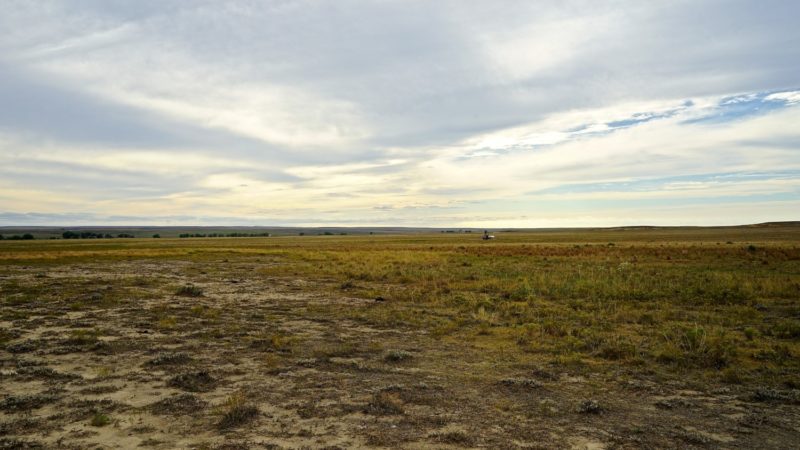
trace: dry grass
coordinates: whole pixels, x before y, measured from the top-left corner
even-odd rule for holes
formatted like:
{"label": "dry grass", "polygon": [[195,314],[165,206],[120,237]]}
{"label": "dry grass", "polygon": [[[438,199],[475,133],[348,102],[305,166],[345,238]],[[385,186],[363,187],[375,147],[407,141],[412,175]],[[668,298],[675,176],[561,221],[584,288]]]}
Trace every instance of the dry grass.
{"label": "dry grass", "polygon": [[[610,447],[685,447],[696,445],[779,448],[797,440],[800,374],[800,228],[774,228],[641,230],[520,233],[497,232],[498,239],[486,243],[471,235],[315,236],[236,240],[169,239],[84,242],[0,242],[0,367],[4,436],[21,441],[40,439],[53,447],[62,436],[75,448],[97,447],[107,434],[151,436],[157,428],[164,447],[187,444],[169,430],[197,432],[196,444],[218,443],[221,434],[265,446],[316,446],[323,441],[344,448],[368,445],[435,447],[440,445],[502,447],[510,438],[522,443],[550,442],[555,448],[598,439]],[[94,437],[67,436],[61,431],[89,424],[97,411],[113,415],[113,424]],[[92,401],[152,395],[140,406],[74,403],[89,395]],[[18,414],[53,426],[35,436]],[[154,427],[145,433],[130,424]],[[583,429],[588,435],[566,436]]]}

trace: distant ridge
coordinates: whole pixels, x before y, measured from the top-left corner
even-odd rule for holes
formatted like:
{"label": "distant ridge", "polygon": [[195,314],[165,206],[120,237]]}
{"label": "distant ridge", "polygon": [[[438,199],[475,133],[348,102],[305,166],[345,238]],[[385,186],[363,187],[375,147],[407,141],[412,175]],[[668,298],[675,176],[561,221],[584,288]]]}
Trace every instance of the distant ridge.
{"label": "distant ridge", "polygon": [[752,227],[795,227],[800,226],[800,221],[783,221],[781,222],[766,222],[757,224],[747,225],[745,226]]}
{"label": "distant ridge", "polygon": [[165,237],[177,237],[181,234],[269,233],[274,236],[299,235],[368,235],[442,233],[482,233],[484,229],[505,233],[524,232],[551,233],[589,231],[633,231],[662,230],[666,231],[689,230],[728,230],[760,228],[781,229],[800,228],[800,221],[776,221],[753,224],[712,226],[678,226],[634,225],[611,227],[580,227],[534,228],[478,227],[389,227],[385,226],[367,227],[363,226],[343,227],[239,226],[86,226],[0,226],[0,235],[10,236],[31,233],[38,239],[59,239],[65,231],[107,233],[115,236],[122,234],[138,237],[151,237],[155,234]]}

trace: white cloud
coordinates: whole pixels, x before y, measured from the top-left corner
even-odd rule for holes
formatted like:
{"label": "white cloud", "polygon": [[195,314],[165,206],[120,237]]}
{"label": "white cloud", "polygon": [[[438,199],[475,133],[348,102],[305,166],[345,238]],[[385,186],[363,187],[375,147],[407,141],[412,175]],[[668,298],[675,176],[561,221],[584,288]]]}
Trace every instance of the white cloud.
{"label": "white cloud", "polygon": [[800,103],[800,91],[786,91],[784,92],[779,92],[771,94],[765,97],[765,99],[773,101],[782,100],[790,104],[795,104]]}
{"label": "white cloud", "polygon": [[[602,191],[566,194],[540,193],[568,185],[585,185],[720,173],[765,173],[800,170],[796,74],[800,72],[795,18],[800,10],[794,2],[626,2],[317,2],[190,2],[166,1],[133,3],[32,1],[16,2],[0,11],[0,71],[0,122],[0,178],[0,210],[153,216],[165,210],[198,217],[280,218],[297,223],[359,220],[368,223],[438,224],[476,222],[491,224],[608,223],[632,218],[624,207],[600,206],[600,201],[651,201],[797,194],[796,184],[784,179],[673,182],[648,191]],[[676,220],[697,218],[689,206],[669,211]],[[557,198],[572,205],[569,213],[546,205]],[[770,108],[729,112],[764,100]]]}

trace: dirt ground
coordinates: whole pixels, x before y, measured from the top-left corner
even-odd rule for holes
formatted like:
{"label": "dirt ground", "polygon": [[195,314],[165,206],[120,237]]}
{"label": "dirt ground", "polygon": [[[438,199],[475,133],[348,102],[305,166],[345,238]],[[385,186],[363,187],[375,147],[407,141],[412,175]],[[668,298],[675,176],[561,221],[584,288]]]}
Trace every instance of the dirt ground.
{"label": "dirt ground", "polygon": [[[615,372],[574,370],[536,360],[504,360],[502,352],[485,353],[478,343],[448,339],[426,330],[372,326],[361,321],[331,315],[338,310],[366,310],[382,306],[382,299],[351,298],[345,293],[314,289],[315,279],[260,276],[259,269],[272,263],[253,255],[234,260],[189,261],[138,259],[124,261],[67,263],[50,266],[8,265],[1,270],[3,319],[0,326],[6,346],[0,353],[0,448],[294,449],[299,448],[561,448],[584,449],[627,448],[797,448],[800,443],[800,397],[797,390],[779,390],[744,384],[706,387],[678,379],[664,380],[647,370],[621,366]],[[197,287],[179,295],[178,286]]]}

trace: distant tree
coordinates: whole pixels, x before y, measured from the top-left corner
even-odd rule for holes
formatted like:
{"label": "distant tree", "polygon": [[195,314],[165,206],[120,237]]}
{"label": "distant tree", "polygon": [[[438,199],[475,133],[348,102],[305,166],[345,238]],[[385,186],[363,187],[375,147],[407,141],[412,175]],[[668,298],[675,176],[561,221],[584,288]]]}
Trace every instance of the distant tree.
{"label": "distant tree", "polygon": [[161,237],[160,234],[155,234],[151,237],[155,238],[159,238]]}
{"label": "distant tree", "polygon": [[24,240],[33,240],[35,239],[33,235],[29,233],[27,233],[22,236],[23,241]]}
{"label": "distant tree", "polygon": [[1,233],[0,236],[0,240],[1,240],[5,239]]}
{"label": "distant tree", "polygon": [[303,236],[306,234],[304,232],[300,232],[299,235],[299,236]]}

